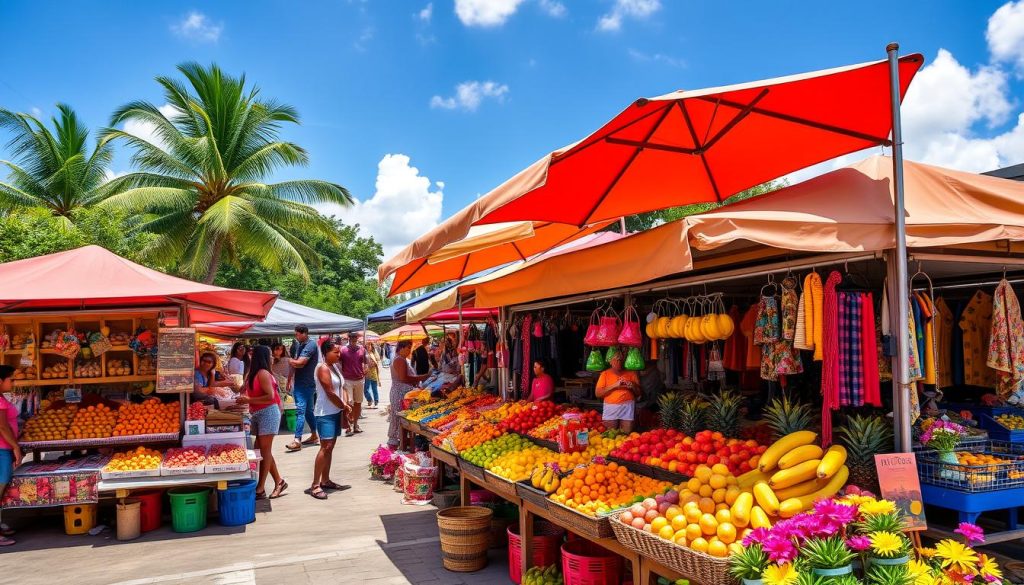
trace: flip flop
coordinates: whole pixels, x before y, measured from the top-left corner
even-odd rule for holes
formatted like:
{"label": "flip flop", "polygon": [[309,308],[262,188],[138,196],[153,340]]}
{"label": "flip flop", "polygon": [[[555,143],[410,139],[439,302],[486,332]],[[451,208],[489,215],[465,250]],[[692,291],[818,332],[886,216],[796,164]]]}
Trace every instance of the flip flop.
{"label": "flip flop", "polygon": [[346,486],[338,484],[332,481],[327,482],[321,482],[320,486],[325,489],[334,491],[338,491],[342,490],[349,489],[350,486]]}
{"label": "flip flop", "polygon": [[259,491],[255,493],[255,499],[258,501],[262,500],[267,499],[267,494],[263,491]]}
{"label": "flip flop", "polygon": [[289,452],[297,452],[301,450],[301,445],[297,443],[294,442],[286,446],[286,450]]}
{"label": "flip flop", "polygon": [[15,545],[16,541],[12,539],[5,536],[0,536],[0,547],[6,547]]}
{"label": "flip flop", "polygon": [[286,481],[282,479],[280,483],[276,485],[272,493],[270,494],[269,499],[276,499],[282,496],[284,491],[289,487]]}
{"label": "flip flop", "polygon": [[311,438],[301,442],[301,445],[306,446],[317,446],[319,445],[319,441],[320,440]]}
{"label": "flip flop", "polygon": [[321,486],[316,486],[318,487],[306,490],[306,493],[319,500],[324,500],[328,499],[327,493],[323,490]]}

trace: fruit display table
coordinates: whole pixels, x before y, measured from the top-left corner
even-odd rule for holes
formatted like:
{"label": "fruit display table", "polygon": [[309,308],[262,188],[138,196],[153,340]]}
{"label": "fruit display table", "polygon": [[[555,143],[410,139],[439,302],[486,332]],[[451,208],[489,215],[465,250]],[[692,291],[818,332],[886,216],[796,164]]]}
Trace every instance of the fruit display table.
{"label": "fruit display table", "polygon": [[109,480],[101,480],[97,487],[99,492],[114,492],[117,498],[127,498],[132,490],[160,489],[196,485],[207,485],[214,486],[219,490],[226,490],[228,482],[252,478],[252,472],[247,470],[238,472],[194,474],[171,476],[149,477]]}
{"label": "fruit display table", "polygon": [[[998,532],[987,532],[985,539],[990,544],[1024,538],[1024,529],[1018,529],[1018,514],[1020,505],[1024,500],[1024,487],[979,493],[970,493],[934,485],[922,483],[922,499],[925,504],[957,511],[959,516],[959,522],[977,523],[979,516],[984,512],[1006,511],[1008,517],[1006,530]],[[931,526],[924,534],[937,538],[949,538],[957,536],[952,532]],[[1018,504],[1012,507],[1007,507],[1007,503]]]}
{"label": "fruit display table", "polygon": [[39,461],[43,452],[56,452],[109,447],[121,447],[131,445],[153,445],[179,443],[180,436],[178,432],[166,433],[72,440],[38,441],[20,441],[19,444],[23,451],[33,453],[33,461]]}

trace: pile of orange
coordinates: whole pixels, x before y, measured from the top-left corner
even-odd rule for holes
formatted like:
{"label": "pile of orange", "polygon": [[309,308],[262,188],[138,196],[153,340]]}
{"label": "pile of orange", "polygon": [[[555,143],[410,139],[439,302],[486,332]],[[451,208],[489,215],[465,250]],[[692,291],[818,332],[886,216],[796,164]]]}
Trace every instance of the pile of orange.
{"label": "pile of orange", "polygon": [[104,470],[109,472],[114,471],[118,472],[150,470],[159,468],[162,458],[161,452],[140,446],[131,451],[116,453],[105,467]]}
{"label": "pile of orange", "polygon": [[577,467],[571,474],[561,481],[560,487],[550,498],[585,515],[594,516],[631,504],[648,496],[661,493],[672,487],[669,482],[657,480],[635,474],[614,462],[604,464],[592,464],[586,467]]}
{"label": "pile of orange", "polygon": [[67,436],[67,430],[78,409],[78,405],[68,405],[61,408],[51,408],[44,410],[26,422],[21,438],[22,441],[46,441],[65,440]]}
{"label": "pile of orange", "polygon": [[180,403],[176,401],[164,405],[158,398],[151,398],[139,404],[126,403],[119,408],[117,421],[113,431],[113,436],[129,436],[178,432],[180,425]]}
{"label": "pile of orange", "polygon": [[73,440],[79,439],[100,438],[110,437],[117,420],[117,412],[101,403],[93,406],[84,407],[79,409],[67,433],[67,438]]}
{"label": "pile of orange", "polygon": [[453,444],[457,451],[460,452],[500,436],[503,434],[494,424],[484,421],[480,421],[471,428],[457,434],[453,438]]}
{"label": "pile of orange", "polygon": [[1010,463],[1010,460],[983,453],[957,452],[956,456],[960,464],[970,466],[983,466],[990,471],[995,471],[999,469],[999,464]]}
{"label": "pile of orange", "polygon": [[520,401],[516,402],[509,402],[503,403],[500,407],[480,413],[485,420],[496,423],[516,415],[530,408],[533,403],[526,401]]}

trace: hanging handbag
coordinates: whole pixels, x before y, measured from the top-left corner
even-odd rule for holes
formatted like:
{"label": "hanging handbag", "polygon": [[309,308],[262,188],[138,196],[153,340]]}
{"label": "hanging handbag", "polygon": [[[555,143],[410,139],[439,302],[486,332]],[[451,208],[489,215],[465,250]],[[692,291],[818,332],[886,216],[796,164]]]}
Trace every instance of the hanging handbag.
{"label": "hanging handbag", "polygon": [[609,314],[601,317],[595,342],[593,345],[604,347],[609,347],[617,344],[622,325],[621,320],[612,310]]}
{"label": "hanging handbag", "polygon": [[606,364],[610,365],[613,358],[620,353],[620,349],[616,346],[609,346],[604,355],[604,360]]}
{"label": "hanging handbag", "polygon": [[78,337],[73,330],[70,330],[59,334],[58,333],[54,348],[60,355],[73,360],[78,354],[80,350],[80,342]]}
{"label": "hanging handbag", "polygon": [[629,349],[624,365],[625,369],[635,371],[642,371],[645,367],[645,361],[639,347],[633,347]]}
{"label": "hanging handbag", "polygon": [[591,314],[590,320],[584,339],[584,344],[590,346],[596,346],[599,326],[599,308]]}
{"label": "hanging handbag", "polygon": [[617,340],[619,345],[637,348],[642,346],[642,339],[639,318],[637,313],[633,306],[628,306],[624,312],[624,322],[620,333]]}
{"label": "hanging handbag", "polygon": [[608,368],[604,358],[599,349],[592,349],[586,363],[586,370],[590,372],[601,372]]}

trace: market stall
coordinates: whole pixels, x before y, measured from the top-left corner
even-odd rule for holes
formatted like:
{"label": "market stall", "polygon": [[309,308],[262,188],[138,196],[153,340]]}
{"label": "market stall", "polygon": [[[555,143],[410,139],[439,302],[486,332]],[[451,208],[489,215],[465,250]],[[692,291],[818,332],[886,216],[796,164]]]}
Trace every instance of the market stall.
{"label": "market stall", "polygon": [[295,326],[302,324],[308,326],[310,334],[337,334],[360,330],[364,327],[362,320],[331,312],[305,306],[278,298],[263,320],[220,322],[205,324],[198,327],[204,333],[218,334],[225,337],[254,339],[263,338],[289,337],[294,334]]}
{"label": "market stall", "polygon": [[[16,367],[14,403],[26,420],[18,442],[24,451],[34,453],[34,461],[19,468],[3,499],[3,508],[37,507],[92,503],[106,493],[121,498],[140,490],[209,484],[223,490],[233,481],[251,478],[250,458],[241,424],[235,426],[236,433],[181,435],[188,399],[193,387],[196,335],[193,325],[232,318],[261,319],[275,301],[276,294],[226,289],[175,278],[130,262],[94,245],[74,250],[0,265],[0,354],[6,364]],[[56,461],[45,454],[87,451],[87,456]]]}

